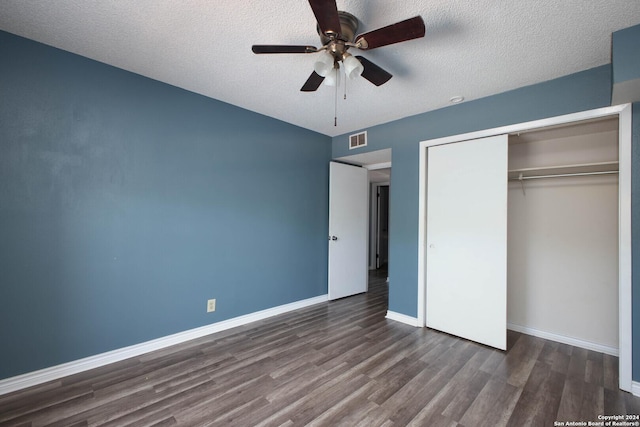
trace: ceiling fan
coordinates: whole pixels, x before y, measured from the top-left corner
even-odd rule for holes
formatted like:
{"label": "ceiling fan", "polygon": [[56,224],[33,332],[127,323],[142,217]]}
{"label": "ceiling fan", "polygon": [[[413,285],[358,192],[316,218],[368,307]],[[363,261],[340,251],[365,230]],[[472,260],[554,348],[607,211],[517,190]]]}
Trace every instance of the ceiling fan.
{"label": "ceiling fan", "polygon": [[356,36],[356,32],[358,28],[358,19],[351,14],[337,10],[336,0],[308,0],[317,21],[317,30],[322,43],[322,47],[299,45],[252,45],[252,51],[257,54],[317,53],[321,55],[314,66],[314,71],[302,87],[300,91],[309,92],[316,91],[326,78],[329,85],[335,85],[341,64],[347,77],[354,78],[361,76],[377,86],[384,84],[392,77],[390,73],[363,57],[351,55],[348,51],[351,47],[362,50],[368,50],[418,38],[425,37],[425,27],[423,19],[418,16]]}

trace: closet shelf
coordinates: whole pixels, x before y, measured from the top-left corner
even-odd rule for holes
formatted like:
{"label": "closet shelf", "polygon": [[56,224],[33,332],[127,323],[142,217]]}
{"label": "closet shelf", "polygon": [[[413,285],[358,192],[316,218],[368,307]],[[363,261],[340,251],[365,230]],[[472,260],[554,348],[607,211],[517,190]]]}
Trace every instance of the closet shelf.
{"label": "closet shelf", "polygon": [[522,175],[522,179],[540,177],[549,175],[558,176],[566,175],[570,176],[574,174],[592,174],[614,173],[618,171],[618,161],[608,161],[606,162],[600,162],[576,164],[539,167],[521,168],[508,170],[508,176],[509,180],[518,180]]}

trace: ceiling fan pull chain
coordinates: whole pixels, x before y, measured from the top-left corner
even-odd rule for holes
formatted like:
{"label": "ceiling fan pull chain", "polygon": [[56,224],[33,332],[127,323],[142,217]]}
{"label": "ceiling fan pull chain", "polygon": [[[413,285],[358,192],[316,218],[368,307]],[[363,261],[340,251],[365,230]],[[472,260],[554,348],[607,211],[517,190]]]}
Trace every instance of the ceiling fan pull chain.
{"label": "ceiling fan pull chain", "polygon": [[344,81],[345,79],[344,86],[344,95],[343,99],[346,100],[347,98],[347,80],[349,79],[345,78]]}
{"label": "ceiling fan pull chain", "polygon": [[334,127],[337,127],[337,108],[338,102],[337,104],[338,89],[339,83],[338,79],[339,73],[336,72],[337,75],[336,78],[334,106]]}

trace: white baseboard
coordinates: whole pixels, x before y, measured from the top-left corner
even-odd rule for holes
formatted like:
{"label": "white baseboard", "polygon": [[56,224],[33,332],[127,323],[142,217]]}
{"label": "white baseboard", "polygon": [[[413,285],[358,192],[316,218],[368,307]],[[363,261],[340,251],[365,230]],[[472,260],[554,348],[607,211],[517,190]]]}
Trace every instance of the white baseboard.
{"label": "white baseboard", "polygon": [[508,323],[507,328],[514,331],[566,344],[583,348],[590,350],[615,356],[619,356],[619,349],[617,348],[599,344],[575,338],[552,333],[518,325],[512,323]]}
{"label": "white baseboard", "polygon": [[113,363],[137,356],[211,334],[292,311],[328,301],[328,295],[323,295],[256,312],[185,331],[138,344],[77,360],[21,375],[0,380],[0,395],[6,394],[15,391]]}
{"label": "white baseboard", "polygon": [[419,327],[418,323],[418,319],[415,317],[408,316],[403,314],[391,311],[387,311],[386,318],[392,320],[410,325],[410,326]]}
{"label": "white baseboard", "polygon": [[640,397],[640,382],[632,381],[631,393],[635,396],[638,397]]}

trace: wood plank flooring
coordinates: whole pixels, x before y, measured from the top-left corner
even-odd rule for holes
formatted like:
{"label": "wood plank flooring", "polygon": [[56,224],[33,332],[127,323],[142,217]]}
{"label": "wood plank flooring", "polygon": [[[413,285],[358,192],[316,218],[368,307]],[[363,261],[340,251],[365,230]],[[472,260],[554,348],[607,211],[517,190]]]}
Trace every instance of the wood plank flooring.
{"label": "wood plank flooring", "polygon": [[506,353],[431,330],[415,328],[386,319],[387,299],[385,276],[371,276],[369,293],[318,305],[234,329],[0,397],[0,426],[128,426],[210,426],[226,425],[245,426],[553,426],[555,421],[598,421],[598,415],[640,414],[640,399],[617,389],[618,358],[509,331]]}

